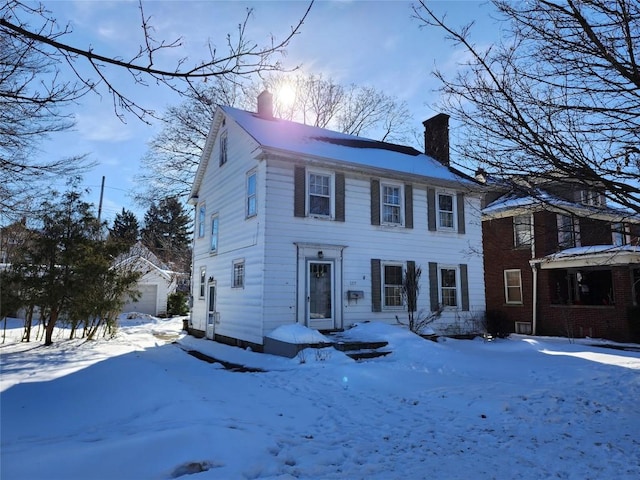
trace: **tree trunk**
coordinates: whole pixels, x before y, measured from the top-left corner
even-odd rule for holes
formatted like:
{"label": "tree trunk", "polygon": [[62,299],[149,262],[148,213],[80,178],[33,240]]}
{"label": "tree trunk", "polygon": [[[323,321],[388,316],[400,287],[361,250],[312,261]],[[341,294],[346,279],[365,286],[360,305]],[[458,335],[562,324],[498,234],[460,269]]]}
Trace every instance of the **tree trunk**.
{"label": "tree trunk", "polygon": [[59,315],[59,311],[55,309],[51,311],[49,321],[46,326],[45,333],[45,346],[52,345],[53,341],[52,340],[53,331]]}

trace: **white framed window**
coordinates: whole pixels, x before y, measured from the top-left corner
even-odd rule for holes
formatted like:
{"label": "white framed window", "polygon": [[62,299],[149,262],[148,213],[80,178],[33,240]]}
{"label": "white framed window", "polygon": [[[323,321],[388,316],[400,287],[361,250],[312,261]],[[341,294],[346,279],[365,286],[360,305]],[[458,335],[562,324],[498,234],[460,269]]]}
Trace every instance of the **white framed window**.
{"label": "white framed window", "polygon": [[200,299],[204,299],[205,295],[206,279],[206,267],[202,266],[204,267],[200,267],[199,291],[199,297]]}
{"label": "white framed window", "polygon": [[403,199],[404,193],[402,185],[386,184],[382,184],[380,189],[381,199],[380,203],[381,207],[381,223],[388,225],[403,225],[403,206],[404,204]]}
{"label": "white framed window", "polygon": [[438,192],[436,196],[437,200],[438,225],[438,229],[451,230],[455,230],[455,197],[453,194]]}
{"label": "white framed window", "polygon": [[308,171],[307,182],[308,187],[307,192],[307,211],[310,216],[332,217],[333,208],[333,197],[332,190],[333,178],[332,174],[323,172],[316,172]]}
{"label": "white framed window", "polygon": [[244,259],[233,260],[233,267],[232,288],[244,288],[245,282],[245,263]]}
{"label": "white framed window", "polygon": [[382,265],[382,291],[383,307],[386,309],[402,309],[404,305],[402,295],[403,264],[399,263],[386,263]]}
{"label": "white framed window", "polygon": [[557,214],[558,246],[562,249],[572,248],[580,246],[579,232],[578,227],[577,220],[573,217],[569,215]]}
{"label": "white framed window", "polygon": [[257,215],[257,173],[254,171],[247,173],[246,184],[246,217],[251,217]]}
{"label": "white framed window", "polygon": [[222,166],[227,162],[228,156],[228,140],[227,131],[223,131],[220,136],[219,141],[219,165]]}
{"label": "white framed window", "polygon": [[526,214],[524,215],[518,215],[513,217],[514,239],[514,247],[520,247],[529,246],[532,244],[533,238],[532,219],[530,214]]}
{"label": "white framed window", "polygon": [[206,211],[206,207],[204,203],[199,205],[198,210],[198,237],[201,238],[205,236],[205,229]]}
{"label": "white framed window", "polygon": [[622,223],[614,223],[611,225],[612,231],[612,244],[616,246],[621,246],[630,244],[630,239],[629,232],[626,226]]}
{"label": "white framed window", "polygon": [[597,192],[593,190],[580,190],[580,202],[585,205],[594,206],[600,206],[604,205],[603,197]]}
{"label": "white framed window", "polygon": [[211,236],[210,250],[213,254],[218,251],[219,229],[219,219],[218,215],[213,215],[211,218]]}
{"label": "white framed window", "polygon": [[458,307],[458,269],[455,267],[439,266],[439,281],[440,287],[439,289],[440,305],[446,308]]}
{"label": "white framed window", "polygon": [[521,270],[517,269],[511,269],[509,270],[504,270],[505,299],[507,304],[523,304]]}

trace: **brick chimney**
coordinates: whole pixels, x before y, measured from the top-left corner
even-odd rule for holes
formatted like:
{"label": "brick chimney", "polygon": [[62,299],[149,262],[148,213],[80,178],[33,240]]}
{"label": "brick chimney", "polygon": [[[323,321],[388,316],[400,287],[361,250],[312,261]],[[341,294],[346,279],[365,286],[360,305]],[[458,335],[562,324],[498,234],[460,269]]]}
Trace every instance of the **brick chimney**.
{"label": "brick chimney", "polygon": [[260,93],[257,99],[257,112],[260,117],[267,119],[273,119],[273,95],[265,89],[262,93]]}
{"label": "brick chimney", "polygon": [[449,114],[440,113],[422,122],[425,129],[424,135],[425,141],[425,154],[434,158],[447,167],[450,165],[449,146]]}

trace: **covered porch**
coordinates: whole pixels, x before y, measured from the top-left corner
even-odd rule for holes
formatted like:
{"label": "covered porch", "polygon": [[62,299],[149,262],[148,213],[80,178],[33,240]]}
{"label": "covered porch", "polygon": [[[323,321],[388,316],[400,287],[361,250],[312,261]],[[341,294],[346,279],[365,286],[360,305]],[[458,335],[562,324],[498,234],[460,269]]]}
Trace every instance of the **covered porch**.
{"label": "covered porch", "polygon": [[572,248],[530,262],[534,273],[534,304],[533,331],[538,334],[576,338],[584,337],[603,338],[623,342],[640,341],[640,249],[632,246],[607,246]]}

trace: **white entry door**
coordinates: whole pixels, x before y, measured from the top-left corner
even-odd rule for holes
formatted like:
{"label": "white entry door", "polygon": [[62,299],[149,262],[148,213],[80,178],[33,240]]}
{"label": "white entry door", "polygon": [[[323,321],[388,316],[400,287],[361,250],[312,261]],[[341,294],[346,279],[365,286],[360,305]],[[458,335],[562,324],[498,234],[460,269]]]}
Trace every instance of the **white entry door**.
{"label": "white entry door", "polygon": [[307,326],[314,329],[327,330],[335,328],[334,285],[335,280],[334,273],[334,265],[332,261],[309,260],[307,264]]}
{"label": "white entry door", "polygon": [[208,288],[207,309],[207,317],[206,334],[206,338],[214,340],[215,336],[215,324],[217,320],[216,303],[216,287],[215,283],[211,283]]}

